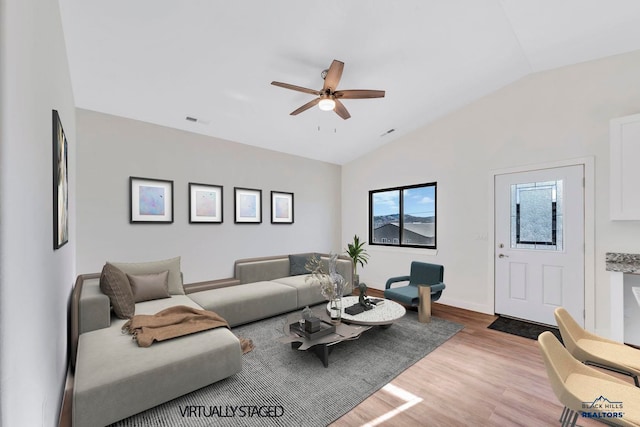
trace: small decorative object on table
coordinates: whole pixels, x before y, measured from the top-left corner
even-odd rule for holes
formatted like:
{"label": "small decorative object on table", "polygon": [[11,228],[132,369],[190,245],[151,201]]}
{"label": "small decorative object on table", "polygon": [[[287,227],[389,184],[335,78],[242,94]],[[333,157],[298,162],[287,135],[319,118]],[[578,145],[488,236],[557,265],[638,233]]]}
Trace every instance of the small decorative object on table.
{"label": "small decorative object on table", "polygon": [[362,313],[368,310],[368,309],[358,303],[352,305],[345,308],[344,310],[345,314],[352,316]]}
{"label": "small decorative object on table", "polygon": [[330,305],[329,307],[331,322],[337,324],[341,322],[342,314],[342,298],[340,297],[330,298]]}
{"label": "small decorative object on table", "polygon": [[308,260],[305,267],[311,273],[307,280],[320,285],[322,295],[330,301],[329,312],[332,323],[337,324],[341,322],[342,312],[342,299],[345,289],[348,284],[346,280],[336,270],[336,261],[339,255],[331,253],[327,272],[318,255],[312,255]]}
{"label": "small decorative object on table", "polygon": [[301,337],[304,337],[310,340],[312,340],[320,338],[335,332],[336,326],[318,319],[319,323],[319,327],[317,331],[313,332],[308,331],[297,322],[289,325],[289,331]]}
{"label": "small decorative object on table", "polygon": [[373,308],[371,303],[368,297],[367,296],[367,287],[365,283],[360,283],[359,286],[359,304],[367,310]]}
{"label": "small decorative object on table", "polygon": [[305,325],[304,323],[305,331],[311,333],[318,332],[320,329],[321,321],[319,318],[315,317],[310,317],[312,318],[305,319]]}
{"label": "small decorative object on table", "polygon": [[367,296],[367,286],[363,283],[359,283],[358,287],[359,291],[358,302],[352,305],[345,308],[344,312],[349,315],[354,316],[374,308],[374,305],[371,304],[370,300]]}
{"label": "small decorative object on table", "polygon": [[302,311],[302,317],[305,321],[314,317],[313,314],[312,310],[308,307],[310,306],[306,306]]}

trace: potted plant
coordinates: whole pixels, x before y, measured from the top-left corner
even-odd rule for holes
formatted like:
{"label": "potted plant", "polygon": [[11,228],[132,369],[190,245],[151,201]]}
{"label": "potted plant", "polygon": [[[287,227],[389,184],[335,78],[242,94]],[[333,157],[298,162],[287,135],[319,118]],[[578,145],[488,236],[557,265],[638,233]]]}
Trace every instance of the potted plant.
{"label": "potted plant", "polygon": [[364,246],[366,242],[361,242],[358,236],[354,234],[353,242],[347,244],[346,254],[352,259],[353,263],[353,281],[354,289],[358,287],[359,281],[359,276],[357,273],[357,265],[359,264],[363,267],[368,262],[369,256],[366,252]]}

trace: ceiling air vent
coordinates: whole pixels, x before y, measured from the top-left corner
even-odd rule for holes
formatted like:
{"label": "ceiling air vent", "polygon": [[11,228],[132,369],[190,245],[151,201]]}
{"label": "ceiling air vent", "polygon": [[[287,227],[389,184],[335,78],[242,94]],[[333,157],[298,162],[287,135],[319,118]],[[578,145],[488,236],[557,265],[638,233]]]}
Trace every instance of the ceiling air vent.
{"label": "ceiling air vent", "polygon": [[208,119],[204,119],[191,116],[187,116],[186,115],[185,120],[193,123],[197,123],[203,125],[208,125],[210,124],[210,120]]}

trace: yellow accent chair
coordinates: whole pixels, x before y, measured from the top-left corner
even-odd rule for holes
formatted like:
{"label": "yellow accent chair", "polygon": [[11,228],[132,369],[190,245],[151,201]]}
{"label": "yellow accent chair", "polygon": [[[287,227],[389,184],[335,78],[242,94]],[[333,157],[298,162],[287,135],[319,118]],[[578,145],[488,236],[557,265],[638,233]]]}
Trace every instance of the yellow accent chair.
{"label": "yellow accent chair", "polygon": [[560,420],[562,426],[575,426],[579,415],[585,417],[593,418],[606,424],[620,426],[640,426],[640,390],[629,383],[583,364],[573,357],[551,332],[546,331],[538,336],[538,344],[542,354],[547,373],[553,392],[564,407]]}
{"label": "yellow accent chair", "polygon": [[554,313],[564,344],[573,357],[586,364],[633,377],[636,387],[640,387],[639,379],[640,371],[640,351],[624,344],[604,338],[589,332],[582,328],[564,308],[558,306]]}

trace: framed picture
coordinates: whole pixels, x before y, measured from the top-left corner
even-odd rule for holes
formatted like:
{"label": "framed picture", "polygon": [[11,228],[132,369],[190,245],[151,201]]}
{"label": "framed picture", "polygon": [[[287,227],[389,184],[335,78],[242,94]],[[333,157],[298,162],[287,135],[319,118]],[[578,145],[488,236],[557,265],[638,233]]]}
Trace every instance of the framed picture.
{"label": "framed picture", "polygon": [[221,186],[193,183],[189,183],[189,223],[223,223],[223,187]]}
{"label": "framed picture", "polygon": [[276,224],[292,224],[294,221],[294,193],[271,191],[271,223]]}
{"label": "framed picture", "polygon": [[53,125],[53,229],[53,244],[54,250],[58,249],[68,242],[69,235],[68,216],[68,145],[58,112],[54,110],[52,111]]}
{"label": "framed picture", "polygon": [[234,201],[235,223],[262,223],[262,205],[262,191],[257,189],[251,189],[234,187]]}
{"label": "framed picture", "polygon": [[136,177],[130,177],[130,223],[173,223],[173,181],[152,179]]}

